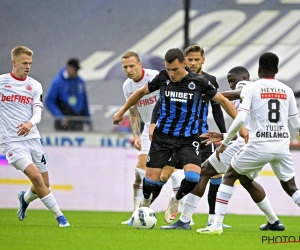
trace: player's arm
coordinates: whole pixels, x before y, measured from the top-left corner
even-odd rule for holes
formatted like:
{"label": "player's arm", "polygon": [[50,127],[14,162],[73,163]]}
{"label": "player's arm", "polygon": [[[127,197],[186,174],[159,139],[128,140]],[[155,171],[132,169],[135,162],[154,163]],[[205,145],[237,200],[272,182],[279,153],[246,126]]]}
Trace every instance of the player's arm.
{"label": "player's arm", "polygon": [[223,152],[226,148],[230,141],[232,140],[239,130],[241,130],[244,123],[248,114],[248,112],[244,110],[242,110],[238,112],[238,114],[232,123],[228,131],[226,136],[221,145],[217,150],[216,153],[216,155],[219,161],[220,161],[220,159],[219,154]]}
{"label": "player's arm", "polygon": [[41,120],[42,107],[40,106],[34,106],[33,109],[33,115],[29,122],[22,123],[17,126],[18,130],[17,132],[18,136],[24,136],[28,135],[34,125],[38,124]]}
{"label": "player's arm", "polygon": [[18,124],[17,128],[18,128],[17,132],[18,136],[25,136],[29,134],[33,126],[34,126],[40,122],[41,121],[41,117],[43,106],[42,94],[43,94],[42,86],[40,84],[36,84],[32,103],[32,116],[30,120],[24,123]]}
{"label": "player's arm", "polygon": [[156,123],[159,117],[159,108],[161,101],[159,98],[155,105],[153,109],[151,119],[149,131],[149,138],[152,142],[152,138],[154,130],[156,126]]}
{"label": "player's arm", "polygon": [[299,136],[300,134],[300,120],[297,105],[296,101],[294,96],[290,95],[288,96],[291,96],[289,102],[290,103],[289,108],[289,116],[288,114],[289,120],[293,128],[299,131]]}
{"label": "player's arm", "polygon": [[[231,118],[233,119],[237,116],[237,112],[236,110],[230,101],[221,94],[219,93],[217,93],[212,99],[212,100],[221,104],[221,105]],[[248,137],[249,135],[247,130],[243,125],[243,127],[241,126],[239,130],[240,135],[244,138],[246,143],[248,142]],[[234,135],[233,137],[229,140],[233,139]]]}
{"label": "player's arm", "polygon": [[222,95],[226,98],[231,101],[234,100],[240,99],[241,89],[236,90],[238,89],[234,90],[221,92]]}
{"label": "player's arm", "polygon": [[213,117],[216,124],[221,133],[226,133],[226,127],[224,118],[222,110],[220,104],[213,102],[211,102],[212,110]]}
{"label": "player's arm", "polygon": [[237,112],[236,110],[230,101],[221,94],[219,93],[218,93],[211,99],[214,101],[220,104],[231,118],[233,119],[237,116]]}
{"label": "player's arm", "polygon": [[127,100],[120,110],[113,116],[113,124],[119,124],[123,119],[123,117],[125,113],[129,108],[133,106],[144,96],[150,93],[150,92],[148,89],[148,85],[146,84],[140,88],[133,93]]}
{"label": "player's arm", "polygon": [[140,132],[140,116],[137,107],[132,107],[129,109],[130,117],[130,123],[132,130],[132,131],[134,138],[134,147],[139,150],[141,150]]}

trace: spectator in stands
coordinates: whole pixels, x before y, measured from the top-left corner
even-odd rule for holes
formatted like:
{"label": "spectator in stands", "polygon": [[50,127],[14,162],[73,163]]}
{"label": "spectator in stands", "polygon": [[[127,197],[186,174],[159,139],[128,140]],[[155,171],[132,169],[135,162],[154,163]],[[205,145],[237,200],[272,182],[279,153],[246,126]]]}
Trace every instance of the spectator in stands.
{"label": "spectator in stands", "polygon": [[61,131],[82,131],[85,121],[88,125],[90,131],[93,130],[92,123],[91,123],[85,84],[84,80],[78,76],[78,70],[80,69],[79,60],[71,57],[68,61],[65,67],[62,68],[59,73],[54,79],[51,85],[47,95],[45,104],[49,110],[55,118],[54,126],[56,130]]}

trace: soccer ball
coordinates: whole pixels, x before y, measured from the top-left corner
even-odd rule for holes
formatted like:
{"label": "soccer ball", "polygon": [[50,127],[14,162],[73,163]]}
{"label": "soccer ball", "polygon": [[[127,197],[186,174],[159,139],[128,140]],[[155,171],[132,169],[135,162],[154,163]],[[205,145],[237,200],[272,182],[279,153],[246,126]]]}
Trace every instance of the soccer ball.
{"label": "soccer ball", "polygon": [[146,207],[140,207],[133,212],[132,219],[133,217],[132,225],[137,229],[153,229],[156,224],[157,220],[155,212],[150,208]]}

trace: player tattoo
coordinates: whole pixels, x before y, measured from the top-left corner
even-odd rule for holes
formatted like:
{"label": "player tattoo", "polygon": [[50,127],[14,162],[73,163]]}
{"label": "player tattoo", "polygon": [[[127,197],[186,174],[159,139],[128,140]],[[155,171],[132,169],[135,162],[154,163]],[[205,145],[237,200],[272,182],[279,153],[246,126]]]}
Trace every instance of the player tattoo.
{"label": "player tattoo", "polygon": [[130,122],[132,130],[134,137],[139,137],[140,133],[140,117],[138,111],[136,107],[129,109],[130,115]]}

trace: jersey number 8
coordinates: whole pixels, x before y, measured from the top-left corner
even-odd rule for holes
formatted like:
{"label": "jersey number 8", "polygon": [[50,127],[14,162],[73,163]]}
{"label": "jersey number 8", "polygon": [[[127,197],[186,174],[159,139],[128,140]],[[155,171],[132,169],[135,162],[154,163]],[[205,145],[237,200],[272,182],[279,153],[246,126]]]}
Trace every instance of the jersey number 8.
{"label": "jersey number 8", "polygon": [[277,123],[279,121],[280,117],[280,103],[279,101],[275,99],[272,99],[268,101],[268,110],[269,108],[268,116],[268,120],[272,123]]}

